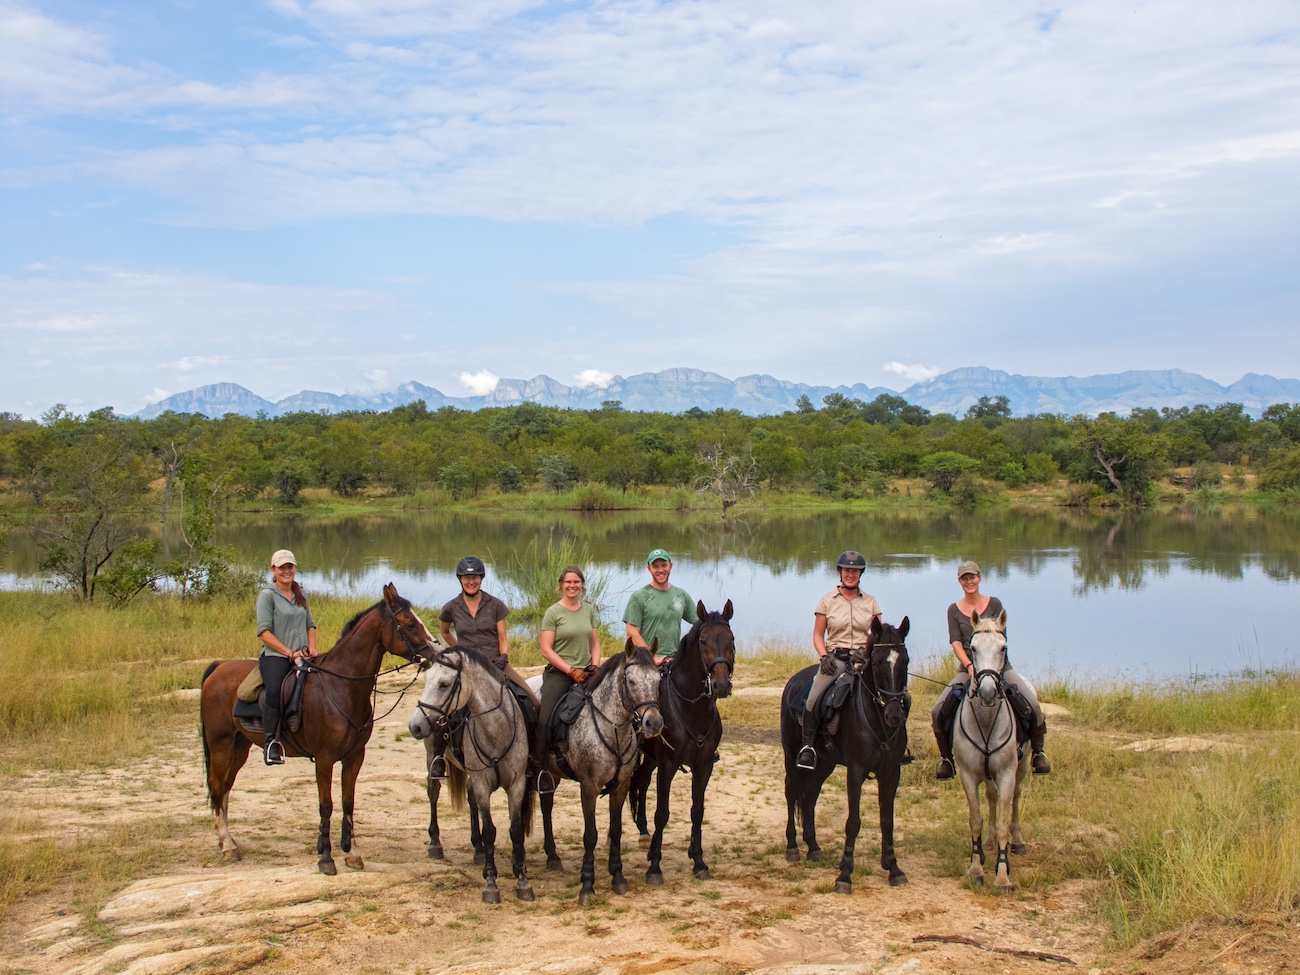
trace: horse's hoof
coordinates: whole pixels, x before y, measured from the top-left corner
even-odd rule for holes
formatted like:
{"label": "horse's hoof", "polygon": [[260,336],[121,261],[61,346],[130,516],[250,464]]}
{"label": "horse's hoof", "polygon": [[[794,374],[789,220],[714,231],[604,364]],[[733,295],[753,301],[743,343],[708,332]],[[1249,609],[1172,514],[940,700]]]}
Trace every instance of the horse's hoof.
{"label": "horse's hoof", "polygon": [[852,883],[848,881],[837,880],[834,887],[834,892],[838,894],[847,895],[852,895]]}
{"label": "horse's hoof", "polygon": [[638,843],[641,848],[648,848],[651,844],[651,836],[648,834],[639,834]]}
{"label": "horse's hoof", "polygon": [[900,871],[896,874],[891,874],[889,881],[891,886],[896,887],[907,885],[909,881],[906,875]]}
{"label": "horse's hoof", "polygon": [[473,863],[480,866],[484,864],[484,852],[480,849],[475,851],[473,859]]}
{"label": "horse's hoof", "polygon": [[578,899],[579,906],[585,907],[589,905],[594,895],[594,891],[588,890],[581,890]]}
{"label": "horse's hoof", "polygon": [[785,851],[785,857],[788,863],[796,863],[800,862],[802,858],[798,848],[790,848]]}
{"label": "horse's hoof", "polygon": [[968,875],[968,880],[973,887],[982,887],[985,882],[985,877],[982,875]]}
{"label": "horse's hoof", "polygon": [[318,862],[318,869],[323,875],[333,876],[337,874],[337,869],[335,863],[332,859],[323,859]]}
{"label": "horse's hoof", "polygon": [[807,860],[813,862],[818,862],[822,861],[823,857],[822,851],[819,849],[813,849],[808,851],[807,856]]}
{"label": "horse's hoof", "polygon": [[535,895],[531,886],[518,886],[516,892],[517,900],[531,902],[536,900]]}
{"label": "horse's hoof", "polygon": [[1026,854],[1028,849],[1026,844],[1022,843],[1011,843],[1009,849],[1011,854],[1022,855]]}
{"label": "horse's hoof", "polygon": [[352,870],[364,870],[365,865],[362,857],[358,855],[345,856],[345,865]]}
{"label": "horse's hoof", "polygon": [[712,879],[710,871],[707,867],[704,867],[694,872],[694,877],[696,880],[705,881]]}
{"label": "horse's hoof", "polygon": [[551,857],[547,859],[546,869],[551,871],[562,872],[565,870],[561,859],[557,857]]}
{"label": "horse's hoof", "polygon": [[995,893],[999,895],[1008,894],[1014,890],[1014,885],[1008,881],[1005,883],[997,883],[995,887]]}
{"label": "horse's hoof", "polygon": [[664,878],[660,869],[652,868],[647,871],[645,881],[647,885],[662,885],[664,882]]}
{"label": "horse's hoof", "polygon": [[625,879],[612,881],[611,888],[616,895],[626,895],[629,891],[629,887]]}
{"label": "horse's hoof", "polygon": [[499,904],[501,901],[501,896],[498,888],[493,887],[484,889],[482,893],[482,901],[486,904]]}
{"label": "horse's hoof", "polygon": [[242,852],[236,848],[231,849],[222,851],[222,855],[225,860],[236,862],[242,859]]}
{"label": "horse's hoof", "polygon": [[428,858],[433,859],[440,860],[444,859],[444,853],[442,845],[430,845],[428,848]]}

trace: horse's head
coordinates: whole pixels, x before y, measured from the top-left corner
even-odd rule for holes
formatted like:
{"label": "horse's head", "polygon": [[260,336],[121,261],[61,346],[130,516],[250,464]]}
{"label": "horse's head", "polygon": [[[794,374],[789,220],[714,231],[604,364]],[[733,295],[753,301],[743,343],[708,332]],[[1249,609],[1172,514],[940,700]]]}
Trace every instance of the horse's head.
{"label": "horse's head", "polygon": [[436,730],[446,729],[449,716],[468,704],[469,691],[463,678],[468,662],[466,652],[452,648],[426,658],[425,686],[408,723],[408,728],[415,739],[424,739]]}
{"label": "horse's head", "polygon": [[1005,630],[1007,615],[1004,609],[996,618],[982,619],[976,613],[972,613],[971,621],[973,626],[970,657],[975,669],[973,693],[977,694],[981,702],[990,706],[997,702],[1002,692],[1002,676],[1006,663],[1006,643]]}
{"label": "horse's head", "polygon": [[643,736],[653,739],[662,733],[664,722],[659,706],[659,694],[661,674],[654,661],[654,656],[657,651],[657,639],[650,648],[636,647],[629,638],[626,645],[621,688],[624,706],[632,713],[634,725]]}
{"label": "horse's head", "polygon": [[435,648],[436,643],[425,625],[415,612],[410,601],[400,596],[395,586],[390,582],[383,587],[383,603],[392,625],[384,627],[382,640],[386,652],[412,661],[421,656],[420,651],[429,651]]}
{"label": "horse's head", "polygon": [[721,612],[709,613],[702,601],[697,602],[697,616],[700,621],[698,640],[700,658],[705,670],[705,680],[708,693],[714,698],[727,698],[732,692],[732,675],[735,663],[735,640],[729,624],[734,612],[732,603],[728,598]]}
{"label": "horse's head", "polygon": [[897,728],[906,720],[905,697],[908,678],[909,655],[904,641],[910,629],[910,619],[905,616],[897,627],[883,622],[877,617],[873,619],[869,634],[866,665],[870,682],[882,711],[886,727]]}

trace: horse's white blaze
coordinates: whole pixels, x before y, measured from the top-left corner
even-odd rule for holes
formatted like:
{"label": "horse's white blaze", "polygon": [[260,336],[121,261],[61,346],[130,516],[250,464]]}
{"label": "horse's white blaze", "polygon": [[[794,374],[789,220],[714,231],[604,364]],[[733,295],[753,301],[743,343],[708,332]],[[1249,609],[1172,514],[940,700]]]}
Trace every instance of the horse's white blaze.
{"label": "horse's white blaze", "polygon": [[896,665],[899,657],[898,650],[891,650],[887,659],[888,665],[891,671]]}

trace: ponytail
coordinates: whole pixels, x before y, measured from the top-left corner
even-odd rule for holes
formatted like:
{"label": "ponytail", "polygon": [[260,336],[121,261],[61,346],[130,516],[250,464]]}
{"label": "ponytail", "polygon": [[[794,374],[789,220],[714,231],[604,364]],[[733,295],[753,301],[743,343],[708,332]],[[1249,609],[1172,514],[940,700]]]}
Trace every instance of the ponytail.
{"label": "ponytail", "polygon": [[307,600],[305,594],[298,582],[294,580],[291,585],[294,596],[293,601],[296,606],[307,608]]}

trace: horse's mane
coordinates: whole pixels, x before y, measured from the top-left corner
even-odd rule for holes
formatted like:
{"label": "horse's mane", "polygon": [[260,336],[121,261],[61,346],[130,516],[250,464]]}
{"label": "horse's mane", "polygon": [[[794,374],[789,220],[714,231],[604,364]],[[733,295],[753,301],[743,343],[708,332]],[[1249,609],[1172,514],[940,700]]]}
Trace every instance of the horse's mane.
{"label": "horse's mane", "polygon": [[624,650],[606,659],[591,677],[584,681],[582,686],[589,694],[594,692],[609,673],[616,669],[627,654]]}
{"label": "horse's mane", "polygon": [[506,683],[508,679],[496,666],[489,655],[483,651],[461,644],[446,649],[450,651],[461,651],[466,658],[478,664],[480,668],[486,671],[491,678],[501,684]]}
{"label": "horse's mane", "polygon": [[382,600],[361,611],[345,624],[339,638],[340,641],[347,636],[352,629],[356,626],[363,617],[377,608],[382,604]]}

